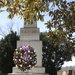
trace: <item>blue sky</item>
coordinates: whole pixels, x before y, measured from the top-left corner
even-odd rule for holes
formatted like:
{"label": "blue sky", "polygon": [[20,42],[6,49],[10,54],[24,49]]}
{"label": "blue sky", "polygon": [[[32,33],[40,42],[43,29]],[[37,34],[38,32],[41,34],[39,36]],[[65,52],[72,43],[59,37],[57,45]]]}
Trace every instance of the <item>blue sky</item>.
{"label": "blue sky", "polygon": [[[23,27],[24,26],[24,22],[23,19],[21,19],[16,16],[15,16],[13,20],[12,18],[12,20],[7,18],[8,14],[9,13],[5,11],[1,13],[0,14],[0,32],[4,32],[4,36],[5,35],[9,33],[9,26],[10,28],[13,23],[13,25],[12,29],[15,31],[18,31],[19,33],[19,29]],[[47,31],[46,25],[43,24],[50,18],[47,16],[45,16],[45,21],[44,22],[38,21],[37,22],[37,27],[40,28],[40,32],[44,32]],[[0,39],[2,36],[3,35],[0,35]]]}

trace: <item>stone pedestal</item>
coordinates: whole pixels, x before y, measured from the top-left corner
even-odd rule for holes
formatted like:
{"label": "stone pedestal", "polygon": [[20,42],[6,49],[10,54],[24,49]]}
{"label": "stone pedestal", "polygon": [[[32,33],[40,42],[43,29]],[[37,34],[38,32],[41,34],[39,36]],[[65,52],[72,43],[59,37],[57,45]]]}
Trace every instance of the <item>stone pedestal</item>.
{"label": "stone pedestal", "polygon": [[19,69],[17,68],[19,67],[13,67],[12,73],[7,74],[10,75],[47,75],[49,74],[45,74],[45,69],[46,68],[42,67],[42,41],[39,40],[39,36],[40,32],[39,33],[39,28],[37,28],[37,23],[36,22],[32,25],[27,25],[23,27],[25,28],[21,28],[20,31],[20,41],[17,41],[17,47],[24,45],[28,45],[32,46],[35,50],[37,55],[37,63],[34,68],[31,68],[31,69],[24,72],[23,72]]}
{"label": "stone pedestal", "polygon": [[13,67],[13,69],[12,73],[7,74],[10,75],[47,75],[49,74],[45,74],[45,68],[44,67],[40,67],[36,66],[37,67],[34,67],[29,70],[27,70],[23,72],[19,69],[17,68],[19,67]]}

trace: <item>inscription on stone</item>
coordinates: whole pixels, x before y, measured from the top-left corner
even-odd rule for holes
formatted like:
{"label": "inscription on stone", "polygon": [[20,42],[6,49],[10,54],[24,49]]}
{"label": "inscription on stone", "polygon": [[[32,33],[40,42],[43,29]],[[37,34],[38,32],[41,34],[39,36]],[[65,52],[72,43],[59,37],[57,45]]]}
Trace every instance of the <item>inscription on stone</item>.
{"label": "inscription on stone", "polygon": [[38,31],[39,30],[32,29],[28,29],[26,30],[21,30],[22,33],[37,33]]}

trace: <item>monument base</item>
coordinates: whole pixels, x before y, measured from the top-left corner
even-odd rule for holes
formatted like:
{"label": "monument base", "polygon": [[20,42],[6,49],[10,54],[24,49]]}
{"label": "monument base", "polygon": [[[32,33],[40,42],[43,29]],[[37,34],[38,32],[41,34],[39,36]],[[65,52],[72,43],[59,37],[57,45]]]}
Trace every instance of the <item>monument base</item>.
{"label": "monument base", "polygon": [[7,75],[48,75],[50,74],[40,73],[10,73]]}
{"label": "monument base", "polygon": [[45,68],[43,67],[39,67],[35,66],[37,67],[32,68],[29,70],[27,70],[23,72],[17,67],[13,67],[13,69],[12,73],[7,74],[10,75],[50,75],[45,73]]}

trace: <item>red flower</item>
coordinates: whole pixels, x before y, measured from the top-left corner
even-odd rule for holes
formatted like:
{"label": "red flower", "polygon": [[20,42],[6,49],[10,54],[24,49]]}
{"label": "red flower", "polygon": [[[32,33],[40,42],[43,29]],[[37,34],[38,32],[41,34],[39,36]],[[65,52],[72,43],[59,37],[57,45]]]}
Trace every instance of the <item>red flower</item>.
{"label": "red flower", "polygon": [[30,56],[31,58],[33,54],[30,54]]}
{"label": "red flower", "polygon": [[26,52],[26,50],[23,51]]}
{"label": "red flower", "polygon": [[22,46],[19,47],[22,48]]}
{"label": "red flower", "polygon": [[26,68],[26,66],[23,67]]}
{"label": "red flower", "polygon": [[20,58],[20,55],[18,55],[18,58]]}
{"label": "red flower", "polygon": [[31,66],[34,66],[36,64],[31,64]]}

